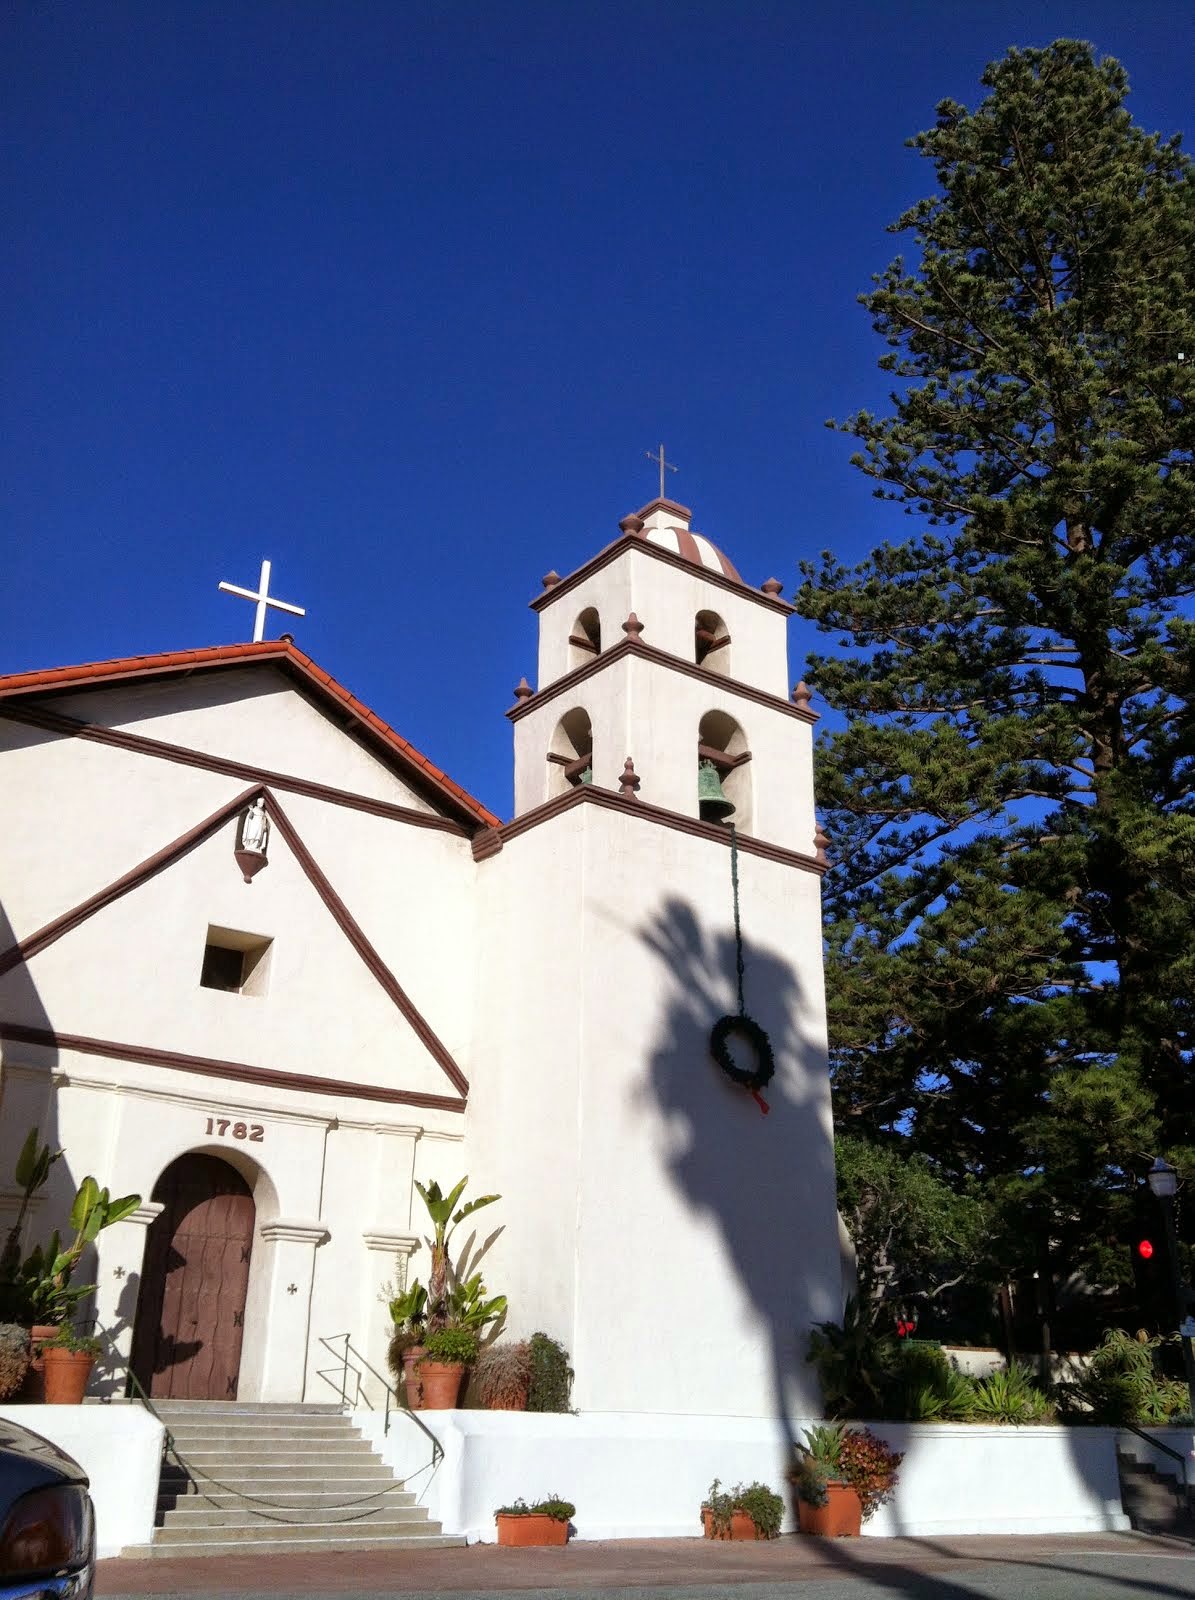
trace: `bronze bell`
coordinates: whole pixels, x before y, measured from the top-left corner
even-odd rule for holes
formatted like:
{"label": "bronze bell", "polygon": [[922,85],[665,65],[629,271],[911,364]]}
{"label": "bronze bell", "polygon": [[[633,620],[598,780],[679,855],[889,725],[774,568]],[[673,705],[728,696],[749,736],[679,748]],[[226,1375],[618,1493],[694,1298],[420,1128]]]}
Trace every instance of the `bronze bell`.
{"label": "bronze bell", "polygon": [[581,772],[577,781],[579,785],[591,785],[593,782],[593,770],[592,765],[587,765]]}
{"label": "bronze bell", "polygon": [[698,786],[699,814],[703,820],[720,822],[728,819],[735,811],[735,805],[725,796],[717,769],[714,763],[707,758],[701,760],[699,767]]}

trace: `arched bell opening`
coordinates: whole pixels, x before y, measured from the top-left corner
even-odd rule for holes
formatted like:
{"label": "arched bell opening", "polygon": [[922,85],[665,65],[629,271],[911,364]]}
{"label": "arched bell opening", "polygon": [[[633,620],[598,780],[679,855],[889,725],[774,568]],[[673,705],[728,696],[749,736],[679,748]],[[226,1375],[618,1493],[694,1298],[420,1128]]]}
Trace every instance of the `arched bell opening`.
{"label": "arched bell opening", "polygon": [[588,712],[577,706],[564,715],[556,725],[547,758],[549,764],[548,799],[552,798],[593,780],[593,740],[591,723]]}
{"label": "arched bell opening", "polygon": [[589,607],[582,611],[574,622],[569,638],[570,654],[570,666],[574,668],[584,665],[601,652],[601,630],[599,614],[595,608]]}
{"label": "arched bell opening", "polygon": [[697,611],[695,622],[695,662],[712,674],[727,676],[730,671],[730,636],[725,622],[718,614],[708,610]]}
{"label": "arched bell opening", "polygon": [[699,727],[697,756],[698,808],[702,820],[735,825],[740,831],[751,832],[753,818],[751,768],[751,755],[743,729],[733,718],[723,712],[711,711],[702,718]]}

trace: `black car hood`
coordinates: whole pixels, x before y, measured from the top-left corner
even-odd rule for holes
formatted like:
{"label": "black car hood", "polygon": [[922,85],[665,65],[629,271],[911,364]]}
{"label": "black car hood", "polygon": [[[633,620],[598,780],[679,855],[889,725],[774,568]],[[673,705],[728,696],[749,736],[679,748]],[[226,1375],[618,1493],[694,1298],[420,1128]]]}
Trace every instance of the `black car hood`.
{"label": "black car hood", "polygon": [[88,1484],[87,1474],[72,1457],[53,1443],[27,1428],[6,1418],[0,1417],[0,1505],[5,1505],[16,1495],[45,1486],[66,1483]]}

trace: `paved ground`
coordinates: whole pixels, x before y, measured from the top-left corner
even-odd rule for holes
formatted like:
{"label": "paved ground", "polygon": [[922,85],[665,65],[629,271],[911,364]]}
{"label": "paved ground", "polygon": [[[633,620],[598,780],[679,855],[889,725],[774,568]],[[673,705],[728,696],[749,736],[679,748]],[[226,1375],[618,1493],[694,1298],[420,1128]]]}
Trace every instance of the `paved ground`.
{"label": "paved ground", "polygon": [[193,1558],[189,1560],[110,1560],[99,1565],[98,1596],[194,1596],[209,1600],[248,1596],[369,1597],[399,1596],[411,1600],[454,1594],[474,1600],[564,1600],[601,1594],[612,1600],[723,1600],[729,1592],[734,1600],[884,1600],[912,1596],[933,1600],[1144,1600],[1195,1600],[1195,1545],[1185,1540],[1129,1534],[1003,1538],[903,1539],[826,1541],[789,1536],[768,1544],[714,1544],[704,1540],[578,1541],[561,1550],[501,1550],[491,1546],[403,1553],[355,1552],[351,1555]]}

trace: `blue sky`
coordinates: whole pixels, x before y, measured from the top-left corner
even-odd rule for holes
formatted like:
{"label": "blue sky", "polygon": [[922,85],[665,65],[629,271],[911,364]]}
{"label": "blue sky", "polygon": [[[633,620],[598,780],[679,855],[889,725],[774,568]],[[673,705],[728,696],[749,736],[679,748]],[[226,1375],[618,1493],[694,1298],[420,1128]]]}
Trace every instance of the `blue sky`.
{"label": "blue sky", "polygon": [[[273,560],[275,592],[309,607],[297,642],[464,784],[505,815],[510,807],[510,689],[535,663],[535,617],[525,608],[548,568],[568,572],[616,535],[617,519],[652,497],[656,479],[643,453],[662,439],[681,469],[669,486],[753,583],[775,573],[791,590],[799,558],[828,546],[848,558],[910,529],[897,510],[876,505],[824,418],[883,401],[878,342],[854,297],[896,249],[884,225],[929,186],[929,166],[903,147],[945,94],[975,103],[982,66],[1010,45],[1084,36],[1128,66],[1137,120],[1169,133],[1185,123],[1195,48],[1195,11],[1158,4],[734,3],[423,3],[419,0],[247,0],[237,5],[8,0],[0,2],[0,293],[1,672],[248,638],[253,608],[216,591],[220,578],[252,586],[263,555]],[[793,624],[793,673],[813,639]]]}

